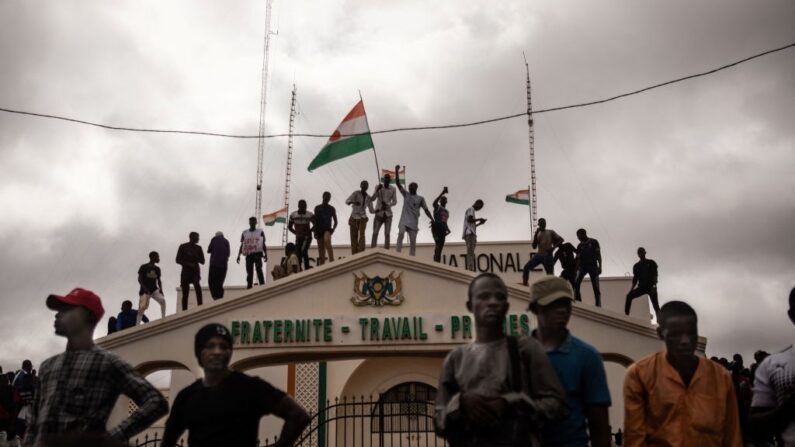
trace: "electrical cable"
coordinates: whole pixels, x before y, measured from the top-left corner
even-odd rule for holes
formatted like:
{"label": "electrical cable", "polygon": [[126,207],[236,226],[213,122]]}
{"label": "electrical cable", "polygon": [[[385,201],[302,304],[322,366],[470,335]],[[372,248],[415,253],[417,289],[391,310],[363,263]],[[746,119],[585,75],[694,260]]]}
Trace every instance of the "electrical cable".
{"label": "electrical cable", "polygon": [[[241,139],[276,138],[289,136],[288,133],[261,135],[247,135],[200,131],[141,128],[108,125],[79,119],[56,115],[17,110],[0,107],[1,112],[59,120],[111,130],[137,132],[195,135]],[[703,72],[652,85],[641,89],[598,100],[575,104],[555,107],[533,111],[534,115],[596,105],[635,95],[683,81],[705,76],[730,68],[763,56],[795,47],[795,42],[781,47],[773,49]],[[520,113],[472,122],[431,126],[404,127],[371,131],[370,134],[378,134],[413,131],[448,129],[475,126],[522,117],[528,115],[526,111]],[[304,133],[302,134],[293,134],[294,137],[329,138],[329,134]],[[354,136],[359,134],[353,134],[348,136]]]}

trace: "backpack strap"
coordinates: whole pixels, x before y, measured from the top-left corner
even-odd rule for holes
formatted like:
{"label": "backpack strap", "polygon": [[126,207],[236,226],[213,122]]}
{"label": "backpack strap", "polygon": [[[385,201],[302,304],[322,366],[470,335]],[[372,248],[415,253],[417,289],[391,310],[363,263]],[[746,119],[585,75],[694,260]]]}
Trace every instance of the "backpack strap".
{"label": "backpack strap", "polygon": [[510,376],[510,380],[513,392],[521,392],[522,387],[521,372],[520,356],[517,337],[511,336],[507,336],[507,343],[511,369]]}

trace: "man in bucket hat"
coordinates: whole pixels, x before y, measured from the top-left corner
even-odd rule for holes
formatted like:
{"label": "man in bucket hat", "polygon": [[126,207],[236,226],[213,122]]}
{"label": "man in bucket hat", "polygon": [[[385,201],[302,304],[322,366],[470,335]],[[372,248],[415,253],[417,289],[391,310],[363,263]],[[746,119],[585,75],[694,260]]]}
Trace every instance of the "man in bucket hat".
{"label": "man in bucket hat", "polygon": [[566,392],[569,414],[567,418],[550,424],[541,429],[543,445],[588,446],[610,446],[610,435],[608,411],[611,402],[604,365],[600,353],[592,346],[572,335],[567,328],[572,312],[573,291],[569,282],[561,277],[547,276],[532,284],[531,288],[529,310],[537,316],[538,327],[531,335],[541,343]]}
{"label": "man in bucket hat", "polygon": [[184,431],[188,430],[188,445],[195,447],[223,446],[256,447],[260,418],[265,415],[272,414],[285,421],[275,446],[292,446],[310,420],[307,412],[290,397],[262,379],[229,369],[233,346],[233,341],[230,331],[221,324],[212,323],[200,328],[195,337],[194,352],[204,373],[203,377],[178,393],[166,425],[161,447],[174,447]]}
{"label": "man in bucket hat", "polygon": [[[49,295],[46,301],[47,307],[56,312],[54,326],[56,335],[67,338],[66,351],[44,361],[40,368],[40,391],[35,398],[29,431],[24,441],[24,446],[60,446],[77,437],[84,441],[83,445],[106,445],[114,439],[121,442],[142,431],[168,412],[168,403],[155,387],[147,381],[128,364],[115,355],[95,346],[92,338],[94,329],[105,313],[100,298],[91,291],[77,287],[66,295]],[[106,431],[106,422],[120,393],[130,397],[139,408],[110,431]]]}

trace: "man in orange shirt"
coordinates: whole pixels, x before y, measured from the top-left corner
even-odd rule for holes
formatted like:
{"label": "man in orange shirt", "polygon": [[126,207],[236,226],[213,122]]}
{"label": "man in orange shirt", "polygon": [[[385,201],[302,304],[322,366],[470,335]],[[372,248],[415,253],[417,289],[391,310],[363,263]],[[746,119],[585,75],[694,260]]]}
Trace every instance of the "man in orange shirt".
{"label": "man in orange shirt", "polygon": [[737,403],[731,378],[721,366],[695,354],[698,339],[697,316],[692,307],[682,301],[671,301],[661,307],[659,317],[658,335],[666,346],[666,352],[655,353],[631,365],[626,374],[624,386],[625,417],[624,428],[626,446],[699,446],[703,447],[718,446],[742,447],[742,439],[739,424]]}

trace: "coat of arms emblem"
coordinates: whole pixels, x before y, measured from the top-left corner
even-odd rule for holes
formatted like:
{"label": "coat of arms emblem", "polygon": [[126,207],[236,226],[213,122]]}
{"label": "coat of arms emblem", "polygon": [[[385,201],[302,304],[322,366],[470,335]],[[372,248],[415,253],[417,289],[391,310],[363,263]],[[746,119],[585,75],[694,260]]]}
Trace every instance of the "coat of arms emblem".
{"label": "coat of arms emblem", "polygon": [[354,273],[354,281],[353,290],[355,295],[351,297],[351,302],[356,306],[368,306],[381,307],[385,305],[390,305],[394,306],[402,304],[404,298],[401,293],[402,289],[402,284],[401,280],[402,272],[396,276],[393,270],[388,276],[384,278],[379,276],[369,277],[362,271],[360,277]]}

